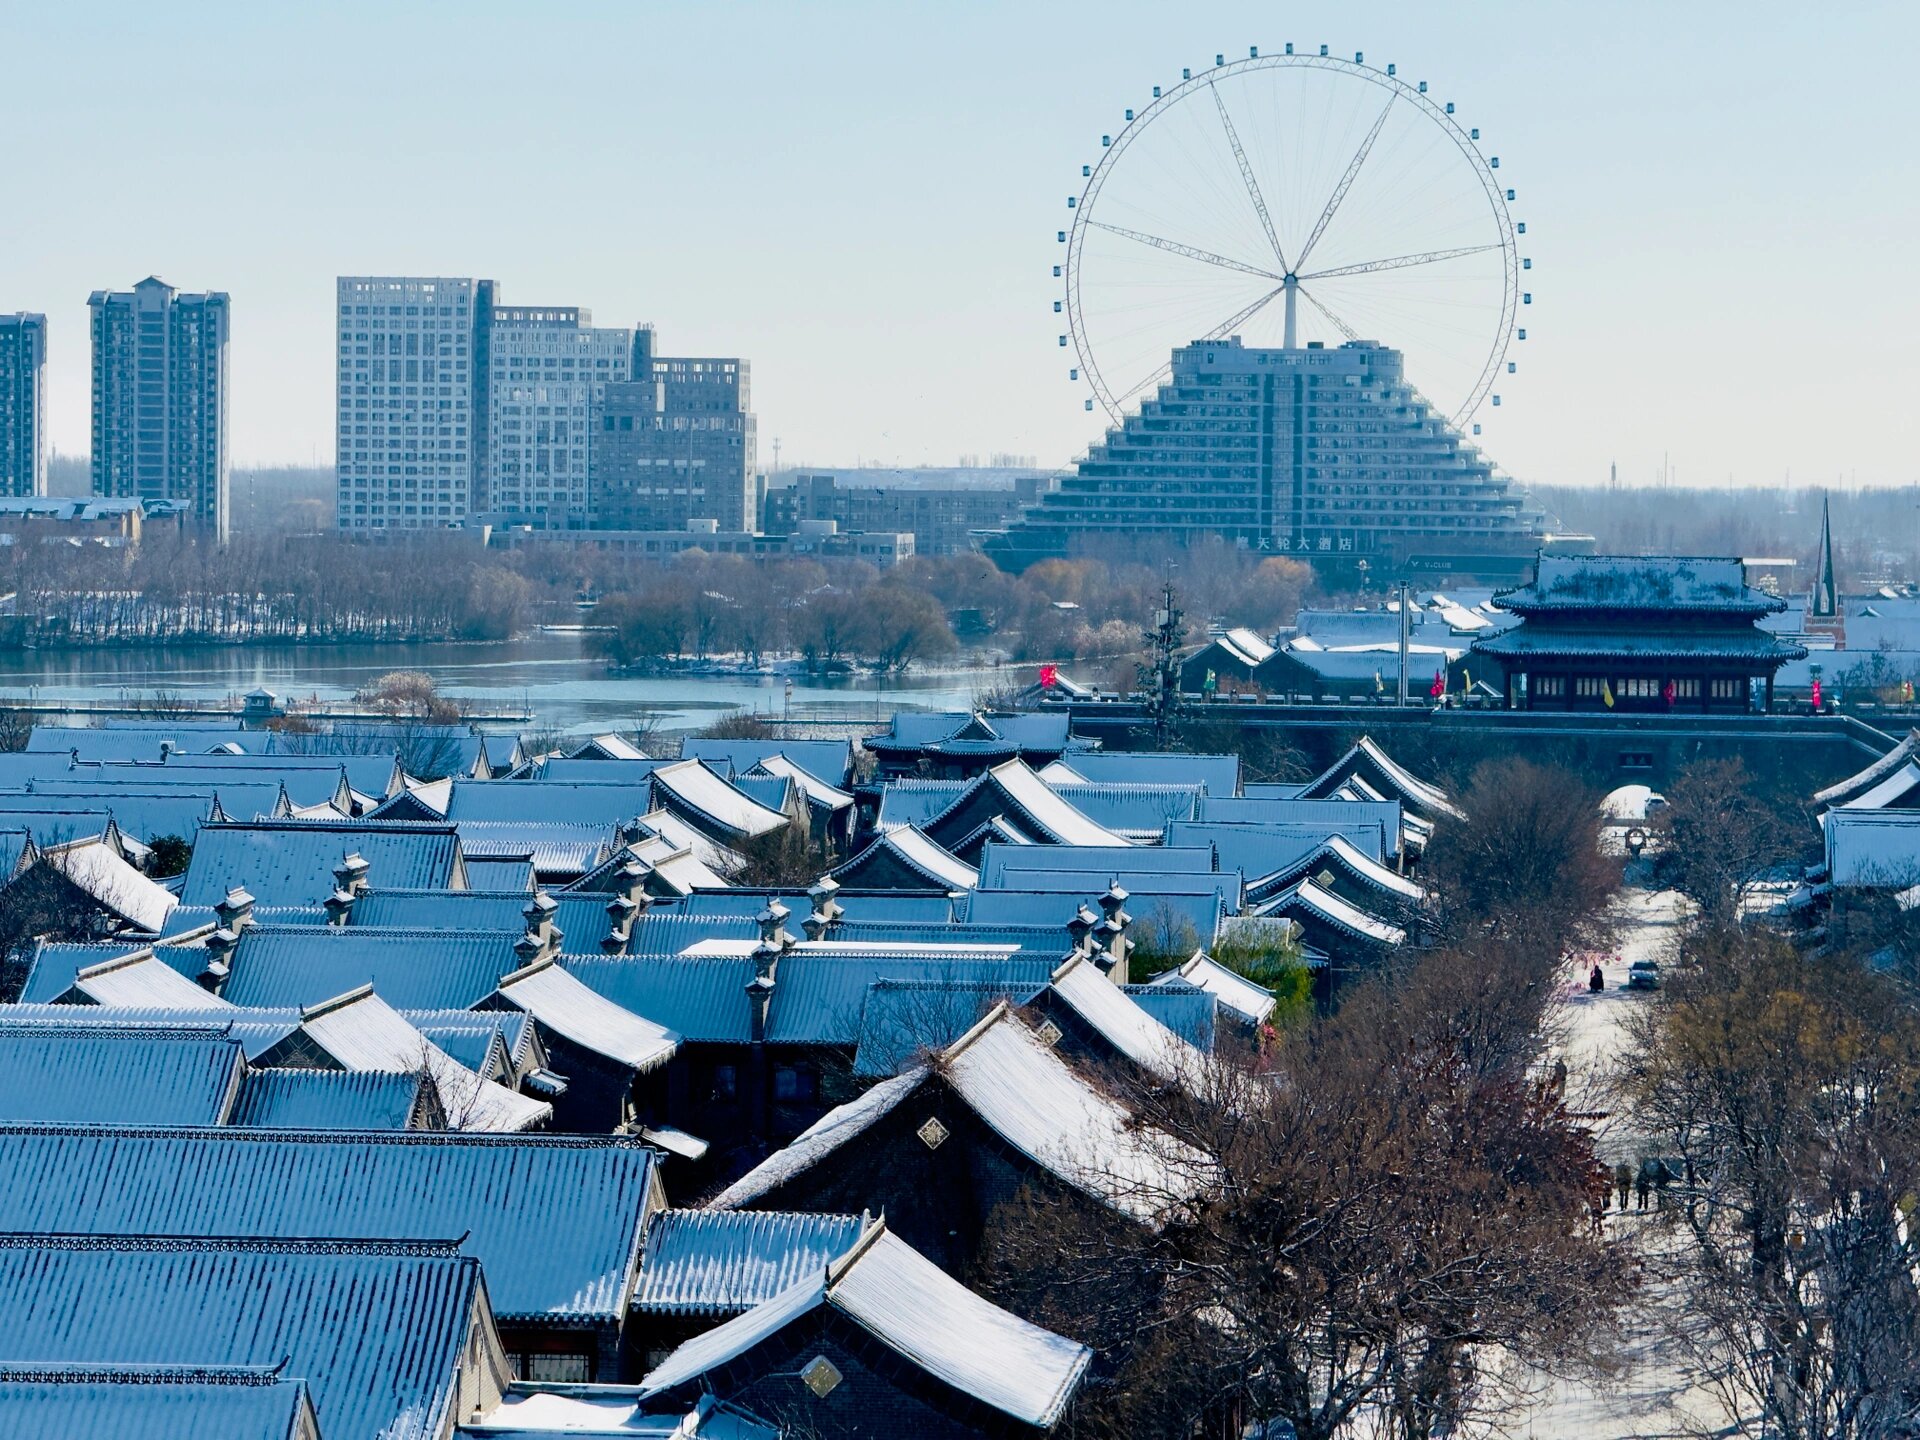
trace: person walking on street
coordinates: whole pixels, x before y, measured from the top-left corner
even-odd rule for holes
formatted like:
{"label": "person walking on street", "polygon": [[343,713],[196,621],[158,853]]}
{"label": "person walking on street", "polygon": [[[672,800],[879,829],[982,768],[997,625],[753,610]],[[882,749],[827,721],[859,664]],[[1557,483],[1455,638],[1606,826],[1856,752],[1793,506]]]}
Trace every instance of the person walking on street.
{"label": "person walking on street", "polygon": [[1613,1177],[1618,1209],[1623,1212],[1627,1209],[1629,1196],[1633,1183],[1633,1170],[1624,1160],[1614,1166]]}

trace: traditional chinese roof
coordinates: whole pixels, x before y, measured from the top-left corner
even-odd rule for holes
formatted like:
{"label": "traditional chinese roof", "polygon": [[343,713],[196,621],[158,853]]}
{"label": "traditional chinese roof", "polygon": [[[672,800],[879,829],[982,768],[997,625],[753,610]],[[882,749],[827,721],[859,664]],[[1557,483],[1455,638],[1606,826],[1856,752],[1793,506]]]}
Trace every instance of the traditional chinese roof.
{"label": "traditional chinese roof", "polygon": [[1878,786],[1920,756],[1920,729],[1914,729],[1898,742],[1894,747],[1854,775],[1816,792],[1813,798],[1815,804],[1821,806],[1843,805]]}
{"label": "traditional chinese roof", "polygon": [[1474,643],[1473,651],[1503,660],[1538,658],[1677,659],[1719,660],[1779,664],[1806,658],[1806,649],[1756,628],[1728,631],[1673,630],[1669,631],[1544,629],[1526,624]]}
{"label": "traditional chinese roof", "polygon": [[979,873],[912,825],[898,825],[882,831],[867,848],[831,871],[835,879],[847,883],[882,883],[872,877],[896,867],[939,891],[970,889],[979,882]]}
{"label": "traditional chinese roof", "polygon": [[307,1381],[283,1375],[283,1363],[257,1366],[38,1363],[21,1362],[0,1366],[0,1409],[12,1440],[63,1440],[67,1437],[138,1437],[142,1440],[201,1440],[211,1434],[226,1440],[320,1440]]}
{"label": "traditional chinese roof", "polygon": [[[468,1236],[463,1250],[483,1261],[495,1311],[503,1316],[617,1323],[627,1308],[645,1213],[658,1204],[653,1152],[635,1141],[579,1136],[478,1135],[453,1132],[350,1132],[47,1125],[0,1125],[0,1230],[34,1234],[217,1236],[235,1234],[302,1236],[320,1242],[376,1237]],[[122,1328],[151,1347],[172,1331],[128,1297],[123,1305],[86,1307],[85,1324],[106,1334],[108,1312],[123,1317]],[[131,1297],[126,1281],[103,1282],[89,1293]],[[354,1327],[330,1321],[326,1328],[361,1344]],[[7,1316],[31,1307],[0,1303],[0,1342]],[[200,1342],[199,1326],[181,1326],[177,1333]],[[0,1355],[28,1353],[1,1342]],[[386,1319],[368,1333],[390,1331]]]}
{"label": "traditional chinese roof", "polygon": [[1182,983],[1196,986],[1211,996],[1219,1007],[1243,1023],[1257,1025],[1266,1022],[1276,1005],[1273,993],[1220,964],[1201,951],[1179,966],[1162,974],[1149,984],[1156,987],[1168,987]]}
{"label": "traditional chinese roof", "polygon": [[357,854],[367,861],[369,882],[392,888],[447,889],[464,883],[460,840],[453,826],[446,824],[359,823],[285,820],[228,825],[211,824],[201,827],[180,895],[183,904],[208,906],[220,903],[232,887],[246,888],[260,905],[317,905],[337,888],[333,872],[347,856]]}
{"label": "traditional chinese roof", "polygon": [[423,1075],[412,1073],[353,1072],[301,1069],[267,1069],[248,1072],[228,1123],[237,1126],[277,1129],[401,1130],[408,1129],[422,1109],[422,1092],[431,1082]]}
{"label": "traditional chinese roof", "polygon": [[[377,1242],[153,1237],[93,1233],[0,1236],[0,1350],[19,1374],[31,1365],[250,1367],[259,1372],[303,1377],[311,1387],[325,1436],[385,1440],[438,1440],[459,1417],[459,1375],[476,1312],[484,1314],[486,1289],[478,1261],[446,1243]],[[186,1434],[238,1434],[215,1426],[222,1406]],[[156,1431],[140,1423],[112,1434],[149,1436]]]}
{"label": "traditional chinese roof", "polygon": [[823,1272],[828,1264],[848,1250],[871,1221],[861,1216],[787,1212],[668,1209],[655,1214],[648,1227],[632,1309],[660,1314],[718,1316],[744,1311],[775,1297],[795,1283]]}
{"label": "traditional chinese roof", "polygon": [[1744,564],[1737,558],[1598,555],[1542,555],[1537,558],[1535,579],[1528,585],[1496,593],[1500,607],[1524,616],[1602,611],[1713,613],[1754,618],[1784,609],[1786,602],[1746,585]]}
{"label": "traditional chinese roof", "polygon": [[17,1121],[120,1123],[159,1125],[217,1125],[225,1122],[235,1100],[245,1065],[241,1048],[219,1025],[156,1027],[133,1030],[111,1026],[53,1025],[0,1021],[0,1120]]}
{"label": "traditional chinese roof", "polygon": [[754,1309],[685,1343],[641,1381],[646,1394],[654,1396],[693,1386],[704,1377],[730,1367],[739,1369],[751,1351],[822,1309],[842,1317],[911,1366],[972,1400],[1033,1427],[1050,1428],[1059,1420],[1091,1361],[1090,1349],[1023,1320],[969,1290],[886,1230],[883,1221],[875,1223],[843,1256]]}
{"label": "traditional chinese roof", "polygon": [[525,1011],[549,1031],[576,1046],[641,1074],[663,1065],[679,1050],[680,1038],[674,1031],[604,998],[549,958],[504,976],[494,994],[481,1003],[483,1009],[505,1007]]}

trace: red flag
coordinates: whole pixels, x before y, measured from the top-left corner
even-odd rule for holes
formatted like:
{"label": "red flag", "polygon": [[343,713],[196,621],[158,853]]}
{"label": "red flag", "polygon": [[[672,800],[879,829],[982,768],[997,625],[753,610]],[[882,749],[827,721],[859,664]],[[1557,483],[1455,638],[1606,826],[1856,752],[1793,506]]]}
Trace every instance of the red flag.
{"label": "red flag", "polygon": [[1813,678],[1811,685],[1811,702],[1813,710],[1818,711],[1822,705],[1822,692],[1821,681],[1817,678]]}
{"label": "red flag", "polygon": [[1437,671],[1429,693],[1437,699],[1446,693],[1447,684],[1446,673],[1443,669]]}
{"label": "red flag", "polygon": [[1674,705],[1676,696],[1676,687],[1673,680],[1669,679],[1664,683],[1661,693],[1664,703],[1670,708]]}
{"label": "red flag", "polygon": [[1039,667],[1039,680],[1042,687],[1048,689],[1054,688],[1058,680],[1058,667],[1053,664],[1044,664]]}

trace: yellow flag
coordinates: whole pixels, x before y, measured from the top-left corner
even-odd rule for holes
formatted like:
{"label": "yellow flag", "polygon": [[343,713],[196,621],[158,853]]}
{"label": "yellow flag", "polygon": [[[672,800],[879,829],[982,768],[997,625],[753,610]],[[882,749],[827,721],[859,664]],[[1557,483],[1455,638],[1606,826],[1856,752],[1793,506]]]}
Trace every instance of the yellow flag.
{"label": "yellow flag", "polygon": [[1610,685],[1610,680],[1603,678],[1602,699],[1606,707],[1613,708],[1615,701],[1615,697]]}

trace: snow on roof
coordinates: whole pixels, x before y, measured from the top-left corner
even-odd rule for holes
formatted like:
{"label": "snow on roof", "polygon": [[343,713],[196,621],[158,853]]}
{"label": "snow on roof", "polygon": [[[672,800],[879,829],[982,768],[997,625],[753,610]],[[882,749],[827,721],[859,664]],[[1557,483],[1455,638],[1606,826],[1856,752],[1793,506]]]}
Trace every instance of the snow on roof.
{"label": "snow on roof", "polygon": [[969,1290],[882,1226],[864,1245],[834,1266],[825,1298],[898,1353],[962,1393],[1035,1427],[1048,1428],[1057,1422],[1091,1360],[1091,1349],[1019,1318]]}
{"label": "snow on roof", "polygon": [[1920,811],[1837,807],[1826,811],[1822,818],[1826,862],[1832,885],[1877,888],[1907,888],[1920,879]]}
{"label": "snow on roof", "polygon": [[904,824],[922,826],[947,810],[977,782],[953,780],[889,779],[881,788],[875,826],[882,831]]}
{"label": "snow on roof", "polygon": [[1234,660],[1251,668],[1256,668],[1272,656],[1274,648],[1258,633],[1243,627],[1235,627],[1214,638],[1193,657],[1204,653],[1207,648],[1218,648]]}
{"label": "snow on roof", "polygon": [[[861,1037],[863,1016],[875,984],[886,980],[988,986],[999,996],[1027,997],[1046,984],[1066,941],[1064,931],[1052,952],[1038,956],[1020,955],[1007,946],[966,950],[897,946],[843,947],[821,952],[803,943],[788,953],[779,964],[769,1008],[767,1032],[768,1043],[855,1046]],[[942,1044],[952,1039],[951,1034],[936,1037]]]}
{"label": "snow on roof", "polygon": [[505,932],[318,926],[281,927],[257,925],[244,930],[221,995],[231,1003],[246,1006],[308,1006],[369,984],[392,1006],[408,1009],[465,1009],[492,992],[501,977],[524,963],[514,949],[516,936]]}
{"label": "snow on roof", "polygon": [[979,873],[924,834],[916,825],[904,824],[884,830],[867,849],[835,869],[834,874],[855,870],[879,850],[889,853],[934,883],[956,890],[971,889],[980,882]]}
{"label": "snow on roof", "polygon": [[1423,887],[1392,870],[1340,835],[1330,837],[1315,850],[1286,868],[1265,878],[1265,882],[1273,888],[1282,888],[1296,878],[1311,874],[1317,876],[1330,865],[1344,869],[1357,880],[1406,904],[1419,904],[1426,900],[1427,894]]}
{"label": "snow on roof", "polygon": [[1119,1053],[1160,1080],[1176,1083],[1197,1080],[1206,1061],[1194,1047],[1148,1013],[1083,956],[1073,956],[1054,973],[1050,990]]}
{"label": "snow on roof", "polygon": [[[378,1437],[382,1440],[439,1440],[457,1422],[464,1354],[486,1288],[477,1261],[442,1243],[319,1243],[211,1238],[200,1244],[175,1238],[11,1235],[0,1240],[0,1354],[51,1364],[245,1366],[307,1379],[327,1437]],[[188,1434],[228,1436],[210,1414]],[[115,1434],[151,1436],[145,1422]]]}
{"label": "snow on roof", "polygon": [[1196,986],[1212,995],[1219,1006],[1249,1024],[1265,1023],[1276,1005],[1273,993],[1220,964],[1201,951],[1178,967],[1162,974],[1148,984],[1155,986],[1165,986],[1183,982]]}
{"label": "snow on roof", "polygon": [[641,816],[639,822],[643,829],[668,841],[677,849],[690,849],[710,871],[724,874],[738,871],[744,858],[728,847],[711,838],[668,810],[656,808]]}
{"label": "snow on roof", "polygon": [[1091,820],[1042,781],[1025,761],[1017,757],[991,768],[986,774],[1019,808],[1025,816],[1040,827],[1057,844],[1127,847],[1133,843],[1127,838]]}
{"label": "snow on roof", "polygon": [[8,1433],[18,1440],[49,1440],[73,1436],[111,1437],[138,1436],[142,1440],[198,1440],[213,1434],[228,1440],[305,1440],[319,1435],[306,1380],[281,1376],[280,1366],[218,1367],[201,1364],[171,1367],[119,1363],[91,1365],[19,1363],[0,1366],[0,1412],[6,1416]]}
{"label": "snow on roof", "polygon": [[775,1297],[798,1281],[820,1274],[858,1239],[867,1221],[860,1216],[789,1212],[668,1209],[655,1214],[648,1229],[632,1308],[660,1314],[712,1316],[744,1311]]}
{"label": "snow on roof", "polygon": [[1084,783],[1087,777],[1066,764],[1063,760],[1055,760],[1036,771],[1040,778],[1051,785],[1072,784]]}
{"label": "snow on roof", "polygon": [[1543,554],[1538,557],[1534,581],[1526,586],[1496,592],[1499,603],[1508,610],[1581,609],[1597,606],[1634,609],[1768,612],[1784,608],[1785,603],[1745,585],[1745,567],[1738,558]]}
{"label": "snow on roof", "polygon": [[1840,808],[1853,809],[1885,809],[1920,784],[1920,765],[1910,761],[1864,792],[1844,802]]}
{"label": "snow on roof", "polygon": [[1837,805],[1854,795],[1868,790],[1920,753],[1920,729],[1913,729],[1886,753],[1855,774],[1814,794],[1814,803],[1824,806]]}
{"label": "snow on roof", "polygon": [[462,821],[457,825],[463,850],[481,857],[531,857],[535,876],[549,880],[572,879],[593,868],[617,847],[616,832],[612,824],[593,823],[491,821]]}
{"label": "snow on roof", "polygon": [[44,1025],[8,1021],[0,1024],[0,1119],[18,1121],[125,1123],[156,1125],[217,1125],[226,1121],[245,1065],[241,1047],[218,1026],[152,1027],[136,1030],[110,1026]]}
{"label": "snow on roof", "polygon": [[[633,1014],[644,1016],[679,1035],[684,1043],[746,1044],[752,1039],[752,1014],[746,986],[756,975],[754,960],[729,956],[685,958],[648,956],[644,958],[561,957],[567,971],[593,991]],[[712,921],[697,921],[696,928],[711,927]]]}
{"label": "snow on roof", "polygon": [[929,1076],[926,1066],[917,1066],[893,1078],[879,1082],[853,1100],[832,1109],[782,1149],[774,1152],[708,1202],[709,1210],[732,1210],[742,1208],[801,1174],[871,1127],[911,1096]]}
{"label": "snow on roof", "polygon": [[1401,794],[1422,808],[1434,810],[1455,819],[1465,818],[1438,787],[1414,776],[1396,762],[1369,736],[1362,735],[1354,747],[1367,756]]}
{"label": "snow on roof", "polygon": [[1091,1086],[1005,1007],[1000,1007],[968,1035],[943,1052],[939,1062],[949,1083],[983,1122],[1041,1166],[1120,1212],[1148,1222],[1160,1216],[1171,1203],[1193,1196],[1206,1182],[1203,1157],[1179,1141],[1141,1128],[1119,1102]]}
{"label": "snow on roof", "polygon": [[721,771],[745,772],[772,756],[781,756],[806,773],[837,788],[845,784],[852,765],[852,744],[843,740],[799,740],[784,737],[770,740],[746,740],[688,737],[681,742],[680,758],[705,760]]}
{"label": "snow on roof", "polygon": [[1013,994],[1005,982],[963,981],[941,976],[930,980],[882,979],[870,983],[860,1015],[858,1040],[853,1065],[853,1075],[868,1079],[889,1077],[922,1063],[928,1051],[942,1050],[972,1029],[995,1004],[1007,998],[1024,1004],[1035,987]]}
{"label": "snow on roof", "polygon": [[1331,924],[1383,945],[1398,946],[1408,938],[1404,930],[1374,916],[1325,889],[1312,880],[1303,880],[1261,908],[1261,915],[1284,915],[1296,908],[1302,908]]}
{"label": "snow on roof", "polygon": [[821,1274],[803,1278],[773,1299],[680,1347],[640,1382],[650,1396],[684,1386],[738,1358],[823,1304],[846,1317],[890,1350],[958,1392],[1029,1425],[1050,1429],[1057,1421],[1091,1361],[1090,1349],[1021,1319],[971,1291],[887,1231],[883,1222],[876,1222],[851,1250]]}
{"label": "snow on roof", "polygon": [[451,824],[435,824],[281,821],[202,825],[179,898],[182,904],[216,906],[231,888],[244,887],[261,906],[314,905],[323,902],[336,886],[333,871],[347,855],[356,853],[368,862],[368,881],[389,888],[450,889],[460,871],[460,840]]}
{"label": "snow on roof", "polygon": [[468,1235],[464,1250],[483,1261],[494,1310],[501,1316],[619,1320],[626,1308],[644,1214],[657,1204],[653,1152],[639,1142],[606,1137],[418,1132],[351,1132],[0,1125],[0,1231],[100,1235],[293,1235],[326,1239]]}
{"label": "snow on roof", "polygon": [[1055,784],[1051,788],[1086,817],[1119,833],[1136,843],[1157,843],[1166,823],[1194,820],[1204,788],[1196,784],[1167,784],[1093,782],[1078,784]]}
{"label": "snow on roof", "polygon": [[622,761],[647,761],[652,758],[632,743],[615,733],[598,734],[573,751],[573,758],[579,758],[591,752],[603,758]]}
{"label": "snow on roof", "polygon": [[247,1073],[229,1123],[241,1127],[292,1129],[403,1130],[409,1127],[428,1079],[417,1074],[289,1069],[262,1069]]}
{"label": "snow on roof", "polygon": [[652,774],[655,795],[665,795],[668,804],[677,803],[705,817],[729,835],[752,838],[781,829],[789,822],[785,814],[762,805],[720,777],[701,760],[685,760],[655,768]]}
{"label": "snow on roof", "polygon": [[479,1419],[469,1419],[458,1428],[459,1440],[554,1440],[555,1435],[570,1435],[582,1440],[687,1440],[696,1435],[702,1440],[781,1440],[781,1431],[707,1393],[693,1400],[689,1409],[665,1413],[651,1406],[643,1411],[638,1387],[601,1385],[550,1390],[518,1383],[503,1395],[498,1405]]}
{"label": "snow on roof", "polygon": [[[71,985],[58,996],[48,995],[45,999],[63,998],[101,1006],[149,1006],[188,1010],[224,1007],[227,1003],[193,982],[172,965],[160,959],[158,950],[148,950],[83,966],[74,972]],[[204,961],[205,952],[201,950],[191,962],[196,970]]]}
{"label": "snow on roof", "polygon": [[809,800],[835,810],[851,808],[854,804],[854,795],[812,774],[784,754],[775,753],[758,760],[752,768],[772,776],[787,778],[799,784],[803,792]]}
{"label": "snow on roof", "polygon": [[667,1062],[679,1049],[680,1037],[669,1029],[609,1001],[585,985],[550,958],[505,976],[491,1000],[530,1013],[541,1025],[582,1048],[642,1073]]}
{"label": "snow on roof", "polygon": [[497,858],[467,856],[465,866],[469,883],[475,890],[490,891],[509,890],[531,894],[536,882],[530,853],[524,856]]}
{"label": "snow on roof", "polygon": [[369,988],[360,988],[303,1011],[299,1029],[307,1041],[331,1056],[344,1070],[389,1073],[428,1073],[433,1078],[451,1129],[502,1132],[522,1131],[551,1120],[553,1107],[480,1076],[451,1057]]}
{"label": "snow on roof", "polygon": [[132,867],[103,841],[83,841],[43,848],[41,863],[53,869],[105,910],[136,927],[153,933],[163,926],[169,913],[178,902],[172,893]]}

